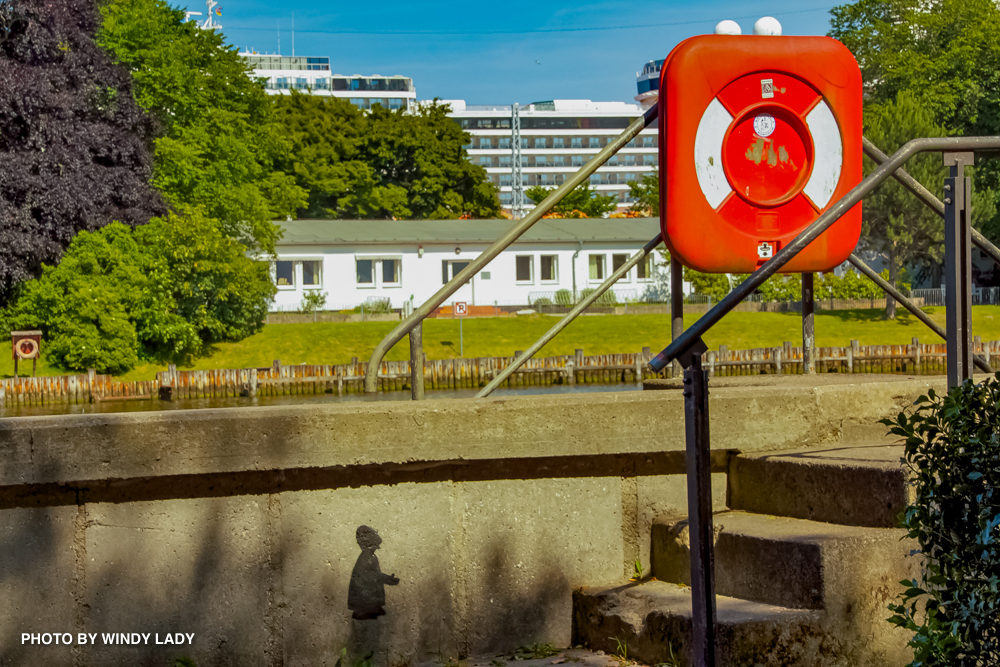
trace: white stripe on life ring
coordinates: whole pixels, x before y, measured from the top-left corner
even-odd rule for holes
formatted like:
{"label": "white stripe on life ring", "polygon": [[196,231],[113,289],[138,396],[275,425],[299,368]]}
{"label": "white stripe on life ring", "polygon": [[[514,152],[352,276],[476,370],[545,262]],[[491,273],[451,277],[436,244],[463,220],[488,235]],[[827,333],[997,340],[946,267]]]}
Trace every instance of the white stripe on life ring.
{"label": "white stripe on life ring", "polygon": [[843,145],[837,121],[824,99],[807,115],[806,122],[814,144],[814,163],[811,175],[804,189],[805,193],[819,209],[823,209],[830,201],[839,182],[843,163]]}
{"label": "white stripe on life ring", "polygon": [[723,139],[728,128],[733,121],[733,117],[717,98],[713,98],[704,113],[697,129],[695,141],[695,167],[700,186],[712,209],[718,208],[732,191],[724,170],[722,162]]}

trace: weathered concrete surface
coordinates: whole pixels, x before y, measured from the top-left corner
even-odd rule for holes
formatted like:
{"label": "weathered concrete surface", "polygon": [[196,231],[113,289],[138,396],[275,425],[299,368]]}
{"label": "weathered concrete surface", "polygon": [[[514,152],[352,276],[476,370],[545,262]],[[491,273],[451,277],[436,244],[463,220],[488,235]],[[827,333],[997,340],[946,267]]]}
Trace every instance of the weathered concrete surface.
{"label": "weathered concrete surface", "polygon": [[[694,664],[692,655],[691,588],[661,581],[649,581],[608,587],[585,587],[574,592],[574,639],[595,649],[615,651],[619,642],[627,644],[629,656],[650,664],[658,664],[669,660],[671,651],[687,665]],[[827,657],[837,644],[820,633],[820,613],[812,610],[792,609],[721,596],[717,597],[717,665],[747,665],[773,667],[796,665],[818,666],[840,664],[828,661]]]}
{"label": "weathered concrete surface", "polygon": [[904,451],[900,445],[854,447],[850,446],[790,450],[772,454],[747,454],[734,458],[730,465],[728,507],[759,513],[859,526],[892,528],[899,525],[898,515],[911,501],[912,492],[906,482],[907,472],[900,462]]}
{"label": "weathered concrete surface", "polygon": [[[637,557],[648,567],[650,526],[656,514],[685,511],[686,491],[682,473],[684,438],[680,393],[662,391],[463,401],[355,404],[12,419],[0,421],[0,518],[5,547],[0,548],[0,591],[3,601],[0,665],[161,664],[185,654],[202,667],[217,665],[332,665],[343,646],[355,654],[376,648],[376,666],[508,649],[530,642],[569,643],[571,590],[582,585],[626,580]],[[786,447],[829,447],[871,430],[867,425],[908,405],[933,382],[919,380],[818,386],[714,388],[711,399],[713,444],[716,448],[760,452]],[[377,553],[382,572],[398,576],[399,586],[386,586],[386,615],[371,621],[353,620],[345,599],[360,551],[354,533],[361,524],[376,528],[384,541]],[[65,647],[20,645],[20,632],[195,632],[194,646]],[[723,507],[725,454],[714,478],[717,508]]]}

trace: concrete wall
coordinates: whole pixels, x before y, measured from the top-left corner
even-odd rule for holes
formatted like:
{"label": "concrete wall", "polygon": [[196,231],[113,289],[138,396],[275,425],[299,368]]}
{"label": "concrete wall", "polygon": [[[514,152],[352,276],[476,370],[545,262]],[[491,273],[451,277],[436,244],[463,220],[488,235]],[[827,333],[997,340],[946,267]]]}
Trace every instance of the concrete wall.
{"label": "concrete wall", "polygon": [[[624,581],[636,557],[648,568],[649,528],[655,515],[684,509],[682,407],[681,392],[669,390],[506,399],[248,408],[0,420],[0,645],[0,665],[165,665],[176,656],[190,656],[199,665],[333,665],[342,647],[357,656],[374,649],[378,667],[508,649],[535,641],[570,642],[572,587]],[[831,444],[881,436],[875,420],[897,412],[933,384],[925,379],[866,381],[843,377],[823,386],[753,384],[712,389],[711,410],[714,448],[750,451]],[[353,569],[361,551],[354,537],[360,524],[379,530],[381,572],[396,574],[400,585],[386,587],[386,615],[376,620],[353,620],[346,604]],[[97,633],[97,645],[24,645],[21,633],[58,633]],[[150,633],[147,645],[105,646],[100,633]],[[726,454],[719,452],[714,479],[718,506],[724,499]],[[155,645],[167,633],[196,633],[191,646]]]}

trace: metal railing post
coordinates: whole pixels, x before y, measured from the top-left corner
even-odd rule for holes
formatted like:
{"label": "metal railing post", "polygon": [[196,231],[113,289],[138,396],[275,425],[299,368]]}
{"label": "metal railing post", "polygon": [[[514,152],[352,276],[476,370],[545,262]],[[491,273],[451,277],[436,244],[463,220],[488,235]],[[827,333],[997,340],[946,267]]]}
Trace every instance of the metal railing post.
{"label": "metal railing post", "polygon": [[365,393],[375,393],[377,389],[378,369],[386,353],[407,334],[417,323],[425,318],[537,222],[565,196],[579,185],[637,135],[656,120],[659,106],[655,105],[629,125],[625,131],[600,151],[583,167],[552,192],[526,216],[515,224],[499,239],[477,257],[463,270],[391,331],[376,347],[368,363],[364,384]]}
{"label": "metal railing post", "polygon": [[714,581],[714,533],[711,482],[708,389],[708,371],[702,368],[702,354],[696,352],[684,372],[684,386],[688,507],[692,604],[693,662],[700,667],[715,667],[715,654],[716,605]]}
{"label": "metal railing post", "polygon": [[[670,292],[671,314],[671,341],[675,340],[683,333],[684,327],[683,319],[684,309],[683,284],[683,265],[671,255],[670,264]],[[672,366],[672,378],[681,378],[682,370],[679,362],[675,360]]]}
{"label": "metal railing post", "polygon": [[475,398],[483,398],[488,396],[539,350],[573,321],[611,287],[616,282],[630,270],[652,252],[662,241],[662,234],[658,234],[623,265],[616,270],[597,288],[584,299],[576,305],[547,332],[524,351],[516,355],[515,359],[499,373],[477,394]]}
{"label": "metal railing post", "polygon": [[1000,148],[1000,137],[947,137],[914,139],[908,142],[844,196],[823,213],[796,237],[689,328],[677,339],[650,361],[649,368],[658,374],[675,358],[689,349],[713,326],[744,299],[755,291],[759,286],[817,238],[915,154],[928,151],[955,151],[994,150]]}
{"label": "metal railing post", "polygon": [[949,388],[960,385],[972,377],[971,293],[972,288],[971,265],[971,209],[972,197],[971,178],[964,176],[964,165],[974,165],[974,154],[970,152],[944,153],[944,164],[949,167],[950,175],[945,181],[945,260],[946,294],[947,370]]}
{"label": "metal railing post", "polygon": [[802,311],[803,368],[803,374],[813,374],[815,370],[814,359],[815,338],[814,315],[814,274],[810,272],[801,273],[802,289],[801,289]]}
{"label": "metal railing post", "polygon": [[409,333],[410,358],[411,368],[411,396],[412,400],[422,400],[424,397],[424,371],[422,337],[422,322],[419,322]]}

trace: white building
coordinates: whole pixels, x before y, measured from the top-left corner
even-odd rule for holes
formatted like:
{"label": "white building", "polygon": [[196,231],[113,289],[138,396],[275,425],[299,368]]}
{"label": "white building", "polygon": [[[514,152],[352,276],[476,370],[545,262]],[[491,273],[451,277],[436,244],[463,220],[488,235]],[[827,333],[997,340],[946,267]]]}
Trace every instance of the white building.
{"label": "white building", "polygon": [[249,50],[239,54],[254,68],[256,76],[264,81],[268,94],[284,94],[293,89],[318,95],[343,98],[360,108],[367,109],[377,103],[388,109],[412,108],[416,99],[416,92],[411,78],[400,75],[387,76],[379,75],[353,75],[331,74],[329,57],[293,56],[283,56],[275,54],[258,54]]}
{"label": "white building", "polygon": [[[317,290],[325,294],[327,310],[349,309],[368,301],[388,299],[393,308],[402,308],[405,300],[421,305],[511,227],[511,220],[434,220],[406,221],[362,220],[297,220],[278,223],[284,231],[272,269],[278,291],[271,311],[298,310],[306,293]],[[659,233],[659,220],[651,218],[541,220],[455,294],[448,302],[463,301],[473,305],[528,305],[543,297],[556,302],[555,293],[563,289],[576,294],[598,285]],[[629,272],[614,288],[620,301],[638,300],[654,279],[656,259],[652,256]]]}
{"label": "white building", "polygon": [[[556,100],[530,104],[519,109],[523,182],[525,188],[536,186],[557,187],[581,167],[602,148],[619,136],[644,111],[639,105],[621,102],[593,102],[589,100]],[[441,100],[453,108],[450,116],[472,135],[471,143],[466,146],[471,161],[485,168],[492,182],[500,188],[500,201],[505,208],[510,208],[512,195],[512,105],[486,106],[467,105],[464,100]],[[600,194],[617,196],[620,210],[631,206],[628,183],[641,180],[644,175],[656,172],[658,163],[658,145],[656,126],[646,129],[590,177],[590,186]]]}

